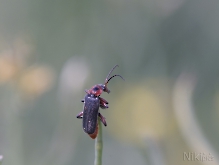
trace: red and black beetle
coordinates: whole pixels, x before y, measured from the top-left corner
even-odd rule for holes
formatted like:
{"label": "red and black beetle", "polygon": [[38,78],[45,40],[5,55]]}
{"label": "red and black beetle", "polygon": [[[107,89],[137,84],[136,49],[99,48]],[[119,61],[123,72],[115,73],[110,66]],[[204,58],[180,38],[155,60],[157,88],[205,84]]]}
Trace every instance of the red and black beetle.
{"label": "red and black beetle", "polygon": [[99,107],[101,107],[103,109],[108,108],[108,102],[104,99],[99,96],[104,92],[110,93],[110,91],[107,87],[108,82],[114,77],[117,76],[121,77],[124,80],[122,76],[118,75],[114,75],[109,78],[109,77],[111,73],[118,65],[117,65],[113,67],[107,76],[105,81],[104,85],[102,84],[94,85],[91,89],[87,90],[85,90],[86,94],[83,100],[82,101],[84,104],[83,111],[79,113],[76,117],[80,119],[84,119],[82,123],[84,132],[88,134],[92,139],[95,139],[98,133],[98,121],[97,123],[98,117],[99,117],[104,126],[108,126],[107,125],[105,118],[99,113]]}

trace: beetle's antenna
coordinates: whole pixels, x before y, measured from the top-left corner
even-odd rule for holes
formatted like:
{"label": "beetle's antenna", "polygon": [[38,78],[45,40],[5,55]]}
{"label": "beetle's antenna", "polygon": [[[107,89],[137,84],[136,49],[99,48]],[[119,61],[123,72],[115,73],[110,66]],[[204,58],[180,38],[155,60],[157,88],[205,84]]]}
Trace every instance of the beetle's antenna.
{"label": "beetle's antenna", "polygon": [[118,76],[124,80],[125,81],[123,77],[120,75],[113,75],[113,76],[109,78],[105,84],[106,84],[114,77]]}
{"label": "beetle's antenna", "polygon": [[117,65],[115,65],[111,70],[107,76],[105,82],[106,85],[109,80],[108,79],[108,78],[112,72],[116,67],[120,67]]}

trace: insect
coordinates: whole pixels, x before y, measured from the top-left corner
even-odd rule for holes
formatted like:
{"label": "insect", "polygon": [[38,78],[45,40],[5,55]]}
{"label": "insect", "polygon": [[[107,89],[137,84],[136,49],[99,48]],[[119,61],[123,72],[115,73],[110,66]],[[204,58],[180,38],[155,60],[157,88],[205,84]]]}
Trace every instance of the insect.
{"label": "insect", "polygon": [[119,66],[117,65],[110,70],[110,71],[105,80],[105,83],[103,84],[99,84],[95,85],[88,90],[85,90],[86,94],[83,100],[81,100],[84,104],[83,111],[79,113],[76,117],[80,119],[83,119],[82,124],[84,132],[88,134],[92,139],[95,139],[98,133],[98,121],[97,123],[98,117],[99,117],[104,126],[107,126],[106,120],[105,119],[101,114],[99,111],[99,107],[103,109],[109,108],[108,106],[108,102],[104,99],[99,96],[104,92],[110,93],[110,91],[107,87],[108,82],[114,77],[118,76],[122,78],[124,80],[122,76],[118,75],[114,75],[110,77],[110,75],[115,68]]}

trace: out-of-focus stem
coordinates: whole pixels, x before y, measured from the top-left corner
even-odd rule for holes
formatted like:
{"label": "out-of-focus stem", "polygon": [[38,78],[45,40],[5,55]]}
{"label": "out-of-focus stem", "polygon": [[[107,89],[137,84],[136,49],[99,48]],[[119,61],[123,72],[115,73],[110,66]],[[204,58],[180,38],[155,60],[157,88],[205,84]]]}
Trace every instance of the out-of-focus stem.
{"label": "out-of-focus stem", "polygon": [[[214,149],[209,141],[204,134],[196,117],[195,112],[192,101],[192,98],[196,83],[195,75],[191,75],[185,73],[180,76],[176,82],[173,93],[173,100],[176,117],[179,127],[186,141],[193,150],[198,153],[210,154],[210,156],[213,156],[213,161],[211,161],[211,165],[218,165],[219,163],[219,159],[217,153]],[[203,164],[209,164],[209,161],[203,161]]]}
{"label": "out-of-focus stem", "polygon": [[0,155],[0,165],[2,164],[3,159],[3,155]]}

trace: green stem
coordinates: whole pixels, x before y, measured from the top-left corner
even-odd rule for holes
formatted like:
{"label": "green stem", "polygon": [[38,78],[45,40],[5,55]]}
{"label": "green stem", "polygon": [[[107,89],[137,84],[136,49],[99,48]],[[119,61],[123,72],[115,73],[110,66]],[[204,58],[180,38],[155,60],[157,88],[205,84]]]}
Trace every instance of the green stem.
{"label": "green stem", "polygon": [[102,151],[103,147],[102,138],[102,126],[100,122],[100,120],[98,117],[98,126],[99,128],[97,137],[95,141],[95,158],[94,165],[102,165]]}

